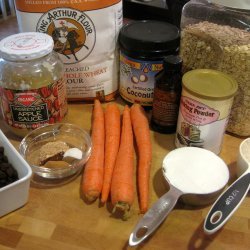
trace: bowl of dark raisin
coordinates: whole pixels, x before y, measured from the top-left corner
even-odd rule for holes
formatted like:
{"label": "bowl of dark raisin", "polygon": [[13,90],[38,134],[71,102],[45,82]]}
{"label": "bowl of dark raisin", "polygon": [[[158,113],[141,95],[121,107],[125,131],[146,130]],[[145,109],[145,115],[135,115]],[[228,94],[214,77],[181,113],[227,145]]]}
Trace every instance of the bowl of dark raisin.
{"label": "bowl of dark raisin", "polygon": [[0,129],[0,217],[5,215],[21,207],[27,203],[29,194],[30,181],[32,172],[31,168]]}

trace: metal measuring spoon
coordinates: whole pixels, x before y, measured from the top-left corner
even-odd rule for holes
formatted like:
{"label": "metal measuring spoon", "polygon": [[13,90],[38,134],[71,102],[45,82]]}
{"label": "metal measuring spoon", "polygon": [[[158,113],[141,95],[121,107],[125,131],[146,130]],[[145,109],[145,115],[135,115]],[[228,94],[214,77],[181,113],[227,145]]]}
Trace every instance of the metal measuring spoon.
{"label": "metal measuring spoon", "polygon": [[[134,246],[139,244],[150,235],[154,232],[157,227],[162,223],[174,207],[178,199],[183,195],[183,202],[194,205],[203,205],[207,202],[216,199],[227,183],[229,178],[229,172],[227,166],[222,159],[210,151],[201,148],[193,147],[184,147],[172,151],[163,159],[163,174],[171,189],[159,199],[148,211],[142,218],[135,227],[129,238],[129,245]],[[220,185],[213,186],[213,183],[216,178],[219,180]],[[184,195],[186,199],[184,201]]]}
{"label": "metal measuring spoon", "polygon": [[233,183],[219,196],[208,213],[204,223],[204,232],[208,234],[214,233],[220,229],[229,219],[241,204],[248,192],[250,187],[250,137],[241,143],[239,155],[238,164],[244,165],[244,168],[247,168],[245,172]]}

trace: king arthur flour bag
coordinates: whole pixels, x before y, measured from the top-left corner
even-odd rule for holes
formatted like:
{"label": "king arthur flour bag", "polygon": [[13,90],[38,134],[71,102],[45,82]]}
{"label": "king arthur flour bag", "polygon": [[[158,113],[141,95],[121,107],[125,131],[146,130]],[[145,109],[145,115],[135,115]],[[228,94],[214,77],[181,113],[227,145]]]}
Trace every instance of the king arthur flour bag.
{"label": "king arthur flour bag", "polygon": [[109,100],[113,99],[118,88],[118,76],[117,39],[119,31],[122,25],[122,0],[56,0],[46,1],[38,0],[34,1],[26,0],[15,0],[19,27],[21,32],[30,31],[35,31],[50,34],[54,41],[54,49],[59,55],[65,66],[64,72],[67,83],[67,95],[69,100],[92,100],[97,97],[102,100]]}

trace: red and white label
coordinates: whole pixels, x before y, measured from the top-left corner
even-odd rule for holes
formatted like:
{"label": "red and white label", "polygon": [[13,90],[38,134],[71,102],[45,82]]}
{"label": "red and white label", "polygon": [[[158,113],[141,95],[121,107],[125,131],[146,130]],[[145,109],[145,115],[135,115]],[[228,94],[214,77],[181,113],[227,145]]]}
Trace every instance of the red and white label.
{"label": "red and white label", "polygon": [[218,120],[220,113],[218,110],[216,110],[197,101],[187,97],[182,97],[181,99],[181,103],[180,108],[182,115],[186,121],[194,125],[204,125],[212,123]]}
{"label": "red and white label", "polygon": [[4,120],[8,125],[16,128],[25,129],[34,129],[43,125],[48,124],[52,124],[56,122],[60,122],[65,116],[67,112],[66,85],[63,79],[61,79],[47,86],[38,89],[26,90],[16,90],[4,88],[1,88],[1,100],[3,115]]}

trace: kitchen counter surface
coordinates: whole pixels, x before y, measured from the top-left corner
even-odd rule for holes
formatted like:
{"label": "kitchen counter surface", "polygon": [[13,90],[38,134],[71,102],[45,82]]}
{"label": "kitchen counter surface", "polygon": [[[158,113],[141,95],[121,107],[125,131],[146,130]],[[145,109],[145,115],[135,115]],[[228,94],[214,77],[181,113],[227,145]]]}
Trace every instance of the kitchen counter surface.
{"label": "kitchen counter surface", "polygon": [[[133,249],[128,244],[128,238],[135,225],[141,217],[138,207],[137,198],[132,208],[132,217],[127,221],[123,221],[118,217],[111,216],[111,206],[109,202],[103,206],[97,201],[91,204],[87,204],[81,199],[80,192],[81,174],[69,183],[61,186],[50,188],[44,188],[38,187],[31,183],[28,203],[20,209],[0,218],[0,250],[16,249],[23,250],[38,250],[51,249],[55,250],[106,249]],[[249,194],[238,209],[221,230],[212,235],[204,235],[203,230],[203,222],[211,206],[195,207],[179,203],[153,235],[136,249],[164,250],[171,249],[250,249],[250,199]],[[150,186],[150,201],[151,205],[169,189],[162,175],[161,168],[162,160],[167,153],[174,149],[174,134],[164,135],[151,131],[151,137],[153,144],[153,157]],[[224,138],[222,150],[219,156],[227,163],[230,173],[229,185],[236,179],[236,164],[238,153],[238,149],[242,139],[226,134]],[[92,104],[80,103],[70,103],[67,121],[83,128],[90,132]],[[16,21],[12,18],[5,24],[0,22],[0,38],[17,31]],[[20,139],[11,134],[4,125],[1,118],[0,127],[18,149]],[[122,110],[125,103],[118,97],[116,101]]]}

